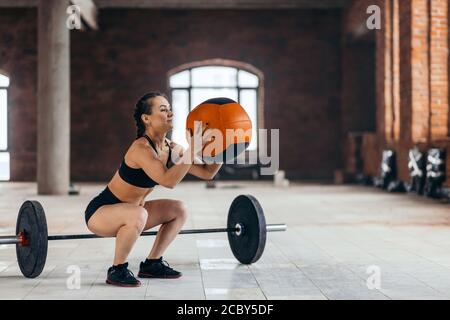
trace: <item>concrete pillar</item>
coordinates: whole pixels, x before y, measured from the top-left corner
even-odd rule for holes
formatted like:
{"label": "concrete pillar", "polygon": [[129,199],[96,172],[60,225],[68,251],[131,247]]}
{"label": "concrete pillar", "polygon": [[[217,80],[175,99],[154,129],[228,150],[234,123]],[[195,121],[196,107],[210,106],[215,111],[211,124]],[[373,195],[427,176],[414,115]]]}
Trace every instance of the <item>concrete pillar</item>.
{"label": "concrete pillar", "polygon": [[69,4],[69,0],[38,0],[38,86],[37,125],[38,141],[37,172],[38,194],[67,194],[70,180],[70,55],[69,30],[66,25],[67,16],[66,11]]}

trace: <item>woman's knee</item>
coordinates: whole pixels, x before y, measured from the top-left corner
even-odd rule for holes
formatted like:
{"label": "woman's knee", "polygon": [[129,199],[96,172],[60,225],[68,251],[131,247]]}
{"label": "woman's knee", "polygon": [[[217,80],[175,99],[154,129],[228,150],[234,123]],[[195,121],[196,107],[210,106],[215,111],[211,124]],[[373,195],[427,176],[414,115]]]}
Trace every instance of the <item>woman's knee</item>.
{"label": "woman's knee", "polygon": [[143,230],[146,224],[148,218],[148,214],[146,209],[142,207],[139,207],[132,210],[131,211],[128,217],[126,224],[129,226],[135,227],[139,232]]}
{"label": "woman's knee", "polygon": [[173,206],[173,210],[175,214],[175,218],[184,221],[186,221],[188,216],[187,207],[184,202],[177,200],[175,200]]}

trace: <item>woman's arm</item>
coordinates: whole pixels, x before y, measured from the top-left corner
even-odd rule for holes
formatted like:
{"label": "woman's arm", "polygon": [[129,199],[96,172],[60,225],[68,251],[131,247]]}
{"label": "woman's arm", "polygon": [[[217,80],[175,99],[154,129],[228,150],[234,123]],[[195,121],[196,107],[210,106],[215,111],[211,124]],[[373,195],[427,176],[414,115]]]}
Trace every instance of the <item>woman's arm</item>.
{"label": "woman's arm", "polygon": [[191,161],[190,153],[192,153],[189,147],[177,164],[168,169],[165,166],[153,151],[142,145],[136,146],[136,148],[133,153],[133,162],[140,166],[149,177],[156,182],[161,185],[168,188],[172,188],[178,184],[184,177],[192,166]]}
{"label": "woman's arm", "polygon": [[[210,180],[214,178],[214,177],[220,169],[223,163],[204,164],[199,158],[195,158],[194,163],[189,169],[188,173],[197,177],[204,180]],[[182,157],[185,152],[186,152],[182,146],[174,142],[169,140],[172,151],[177,153],[179,157]]]}
{"label": "woman's arm", "polygon": [[193,164],[188,171],[188,173],[193,175],[204,180],[209,180],[213,179],[221,167],[223,163],[217,163],[219,164],[213,163],[215,164]]}
{"label": "woman's arm", "polygon": [[[211,138],[211,131],[202,132],[202,128],[199,126],[193,136],[189,136],[189,146],[177,160],[175,165],[168,169],[166,167],[157,156],[155,151],[141,144],[136,145],[136,149],[134,151],[134,160],[152,180],[165,187],[172,188],[176,186],[184,177],[192,166],[193,161],[198,153],[200,153],[204,146]],[[198,141],[202,142],[197,146],[194,141]]]}

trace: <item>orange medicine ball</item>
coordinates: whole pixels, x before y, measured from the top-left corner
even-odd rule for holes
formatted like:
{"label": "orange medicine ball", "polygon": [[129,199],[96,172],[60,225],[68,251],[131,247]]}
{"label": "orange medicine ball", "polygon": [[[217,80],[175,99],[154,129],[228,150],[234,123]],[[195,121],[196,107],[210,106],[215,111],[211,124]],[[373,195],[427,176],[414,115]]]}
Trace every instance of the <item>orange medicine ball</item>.
{"label": "orange medicine ball", "polygon": [[203,159],[207,161],[214,161],[219,162],[232,160],[246,149],[250,143],[251,139],[252,125],[250,118],[242,106],[233,100],[226,98],[214,98],[203,102],[192,110],[187,117],[186,127],[191,133],[194,132],[194,121],[201,121],[202,129],[215,129],[213,132],[213,140],[205,145],[203,152]]}

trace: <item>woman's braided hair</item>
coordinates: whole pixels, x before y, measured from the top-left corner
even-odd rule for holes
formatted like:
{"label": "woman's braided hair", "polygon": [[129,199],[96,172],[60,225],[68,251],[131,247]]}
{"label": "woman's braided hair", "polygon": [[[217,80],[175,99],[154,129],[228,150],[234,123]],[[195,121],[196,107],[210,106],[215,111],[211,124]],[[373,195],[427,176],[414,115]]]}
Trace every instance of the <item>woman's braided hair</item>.
{"label": "woman's braided hair", "polygon": [[145,124],[143,123],[141,118],[142,114],[151,114],[152,108],[152,99],[156,97],[161,96],[167,99],[168,99],[166,95],[162,93],[158,92],[151,92],[144,94],[137,102],[135,106],[134,113],[134,118],[136,123],[137,131],[137,138],[139,138],[143,136],[145,132]]}

